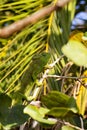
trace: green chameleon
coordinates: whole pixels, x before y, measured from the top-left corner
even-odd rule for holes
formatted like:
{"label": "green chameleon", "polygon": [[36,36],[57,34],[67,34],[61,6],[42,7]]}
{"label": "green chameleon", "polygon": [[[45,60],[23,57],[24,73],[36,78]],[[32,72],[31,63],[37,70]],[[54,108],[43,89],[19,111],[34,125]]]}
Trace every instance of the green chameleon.
{"label": "green chameleon", "polygon": [[27,96],[28,90],[31,88],[32,89],[34,85],[36,80],[37,80],[38,75],[42,72],[43,72],[44,68],[48,62],[48,61],[50,58],[50,54],[45,52],[42,52],[42,53],[35,55],[32,59],[31,63],[30,63],[28,68],[24,73],[21,79],[20,91],[19,89],[19,91],[26,96]]}

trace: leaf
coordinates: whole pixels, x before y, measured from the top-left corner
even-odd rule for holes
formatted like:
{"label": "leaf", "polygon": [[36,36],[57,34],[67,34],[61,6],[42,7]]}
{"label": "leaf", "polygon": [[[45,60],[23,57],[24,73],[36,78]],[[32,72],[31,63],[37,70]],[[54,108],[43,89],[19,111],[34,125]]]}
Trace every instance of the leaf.
{"label": "leaf", "polygon": [[[79,94],[78,94],[76,99],[77,105],[79,109],[79,113],[84,116],[85,111],[87,102],[87,88],[85,88],[85,87],[81,85],[80,88]],[[83,78],[85,79],[82,79],[82,82],[85,86],[87,83],[87,78]],[[84,70],[83,76],[87,76],[87,69],[85,72]]]}
{"label": "leaf", "polygon": [[51,108],[49,112],[46,114],[59,118],[64,118],[66,115],[67,117],[71,114],[70,113],[72,114],[73,112],[73,114],[78,112],[78,110],[76,102],[74,98],[72,97],[71,96],[67,102],[66,101],[66,106],[64,107],[62,103],[62,107],[58,106],[60,107],[55,107]]}
{"label": "leaf", "polygon": [[4,94],[0,94],[0,122],[3,121],[8,114],[9,113],[9,109],[7,108],[11,107],[11,98],[8,96]]}
{"label": "leaf", "polygon": [[67,105],[69,108],[73,113],[77,113],[78,112],[78,108],[76,102],[76,100],[72,97],[71,96],[67,103]]}
{"label": "leaf", "polygon": [[82,38],[84,34],[83,32],[76,30],[74,32],[73,30],[70,34],[69,40],[72,40],[81,42],[82,40]]}
{"label": "leaf", "polygon": [[46,106],[46,107],[50,108],[57,107],[66,106],[68,99],[69,101],[69,96],[66,95],[60,92],[56,91],[51,91],[51,92],[44,96],[43,96],[41,100],[42,100],[42,101]]}
{"label": "leaf", "polygon": [[67,44],[62,47],[62,52],[71,60],[77,65],[79,66],[83,66],[87,67],[87,48],[80,42],[72,40],[70,40]]}
{"label": "leaf", "polygon": [[7,115],[5,115],[5,120],[4,118],[1,122],[5,129],[7,129],[11,128],[15,126],[18,126],[24,123],[28,120],[29,116],[28,115],[23,113],[23,110],[25,106],[21,105],[16,105],[18,106],[15,106],[11,108],[8,109],[9,111]]}
{"label": "leaf", "polygon": [[52,116],[56,118],[64,118],[65,116],[69,117],[67,116],[69,112],[74,112],[71,108],[59,107],[54,107],[46,114]]}
{"label": "leaf", "polygon": [[87,37],[87,30],[84,34],[85,37]]}
{"label": "leaf", "polygon": [[78,110],[76,102],[74,98],[72,97],[70,97],[67,95],[57,91],[51,91],[51,92],[46,95],[47,96],[42,97],[42,102],[48,109],[49,107],[49,111],[48,111],[47,115],[50,115],[58,118],[61,117],[62,118],[69,115],[73,113],[74,115],[74,113],[78,113]]}
{"label": "leaf", "polygon": [[83,86],[81,86],[80,91],[77,97],[76,102],[77,100],[77,105],[79,109],[79,113],[84,116],[86,106],[87,100],[87,89]]}
{"label": "leaf", "polygon": [[74,106],[77,110],[76,102],[75,104],[75,99],[73,97],[69,97],[69,96],[61,92],[57,91],[51,91],[51,92],[44,96],[43,96],[41,100],[42,100],[42,102],[46,107],[52,109],[50,108],[57,107],[68,107],[73,108]]}
{"label": "leaf", "polygon": [[40,107],[41,108],[39,108],[35,106],[29,104],[26,108],[25,106],[24,113],[25,113],[32,117],[35,121],[36,120],[41,123],[46,124],[52,125],[56,123],[55,119],[54,121],[47,118],[45,118],[45,114],[50,110],[48,109]]}
{"label": "leaf", "polygon": [[75,130],[75,129],[69,126],[65,126],[65,124],[62,128],[62,130]]}
{"label": "leaf", "polygon": [[14,126],[16,126],[24,123],[29,117],[30,116],[25,115],[23,112],[24,106],[23,105],[19,105],[17,106],[11,107],[12,100],[11,99],[8,95],[2,94],[0,94],[0,122],[4,127],[4,128],[8,129]]}

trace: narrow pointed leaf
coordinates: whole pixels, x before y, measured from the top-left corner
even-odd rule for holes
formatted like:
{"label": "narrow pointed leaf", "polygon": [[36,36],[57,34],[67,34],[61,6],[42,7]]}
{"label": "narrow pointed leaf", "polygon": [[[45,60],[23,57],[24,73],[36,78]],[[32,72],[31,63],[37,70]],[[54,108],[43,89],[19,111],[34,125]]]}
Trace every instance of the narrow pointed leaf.
{"label": "narrow pointed leaf", "polygon": [[[85,88],[85,87],[81,85],[80,87],[79,94],[77,96],[77,100],[76,98],[77,105],[79,109],[79,113],[84,116],[85,111],[87,102],[87,88]],[[87,78],[83,78],[85,79],[82,79],[82,83],[84,83],[84,85],[87,84]],[[86,70],[83,74],[83,76],[87,76],[87,72]]]}

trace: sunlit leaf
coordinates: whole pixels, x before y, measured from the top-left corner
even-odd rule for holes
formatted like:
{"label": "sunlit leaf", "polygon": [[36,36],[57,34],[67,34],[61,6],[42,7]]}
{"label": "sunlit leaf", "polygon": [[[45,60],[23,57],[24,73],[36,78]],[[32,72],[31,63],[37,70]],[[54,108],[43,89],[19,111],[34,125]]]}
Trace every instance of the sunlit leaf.
{"label": "sunlit leaf", "polygon": [[81,42],[82,40],[82,38],[84,34],[83,32],[76,30],[74,31],[72,31],[69,37],[69,40],[72,40]]}
{"label": "sunlit leaf", "polygon": [[65,126],[65,124],[62,128],[62,130],[75,130],[75,129],[69,126]]}
{"label": "sunlit leaf", "polygon": [[[87,102],[87,88],[85,88],[85,87],[81,85],[79,91],[78,95],[77,96],[77,100],[76,98],[77,105],[79,109],[79,113],[84,116]],[[83,78],[85,79],[82,79],[82,82],[85,86],[87,83],[87,78]],[[87,76],[87,72],[86,70],[83,74],[83,76]]]}
{"label": "sunlit leaf", "polygon": [[[55,119],[54,121],[52,120],[49,119],[51,118],[45,118],[45,114],[49,111],[49,109],[40,107],[39,109],[38,107],[31,105],[27,105],[29,106],[25,107],[24,112],[25,113],[32,117],[35,121],[36,120],[41,123],[52,125],[56,123]],[[42,111],[43,111],[43,112],[42,113]]]}
{"label": "sunlit leaf", "polygon": [[73,108],[63,107],[53,107],[47,114],[56,118],[63,118],[67,116],[67,117],[71,116],[69,114],[70,112],[72,115],[72,111],[74,116],[74,112],[77,113],[77,112],[75,108],[71,109]]}
{"label": "sunlit leaf", "polygon": [[73,62],[79,66],[83,66],[87,67],[87,48],[80,42],[72,40],[70,40],[67,44],[62,47],[62,51],[67,57],[68,58],[73,61]]}

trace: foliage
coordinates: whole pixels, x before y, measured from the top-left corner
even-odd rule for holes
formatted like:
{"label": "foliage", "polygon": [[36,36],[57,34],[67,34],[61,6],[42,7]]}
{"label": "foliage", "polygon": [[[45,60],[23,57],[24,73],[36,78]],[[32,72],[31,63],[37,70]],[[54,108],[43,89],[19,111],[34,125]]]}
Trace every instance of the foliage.
{"label": "foliage", "polygon": [[4,130],[6,127],[6,129],[10,129],[12,127],[23,124],[27,119],[28,121],[29,116],[23,113],[23,110],[25,106],[23,105],[18,105],[11,107],[11,101],[12,101],[10,97],[4,94],[0,94],[0,107],[1,105],[0,110],[0,123],[4,126]]}
{"label": "foliage", "polygon": [[[33,129],[32,126],[32,122],[37,121],[40,129],[46,128],[50,128],[65,130],[71,129],[72,130],[81,130],[81,128],[87,129],[86,112],[85,108],[86,106],[86,99],[87,95],[86,88],[86,78],[80,76],[87,76],[86,68],[87,66],[87,60],[86,56],[87,52],[86,43],[87,39],[86,38],[86,33],[76,31],[72,34],[70,31],[71,23],[74,16],[76,0],[74,0],[64,7],[58,12],[58,11],[53,12],[51,15],[44,18],[39,21],[35,24],[29,26],[23,29],[21,32],[13,34],[12,36],[6,39],[0,38],[0,117],[1,129],[8,130],[20,125],[26,122],[30,122],[29,128]],[[48,5],[52,2],[56,3],[57,1],[48,0],[46,1],[42,0],[38,1],[34,0],[24,0],[26,1],[21,0],[19,1],[15,0],[9,1],[11,0],[4,0],[0,2],[0,17],[1,15],[0,26],[1,28],[6,26],[33,13],[47,5]],[[36,104],[38,99],[41,103],[39,106]],[[32,102],[33,101],[35,102],[33,105]]]}
{"label": "foliage", "polygon": [[45,114],[47,114],[49,110],[45,108],[41,107],[39,108],[35,106],[29,104],[26,108],[25,106],[24,113],[27,113],[29,115],[35,120],[41,123],[47,125],[45,124],[50,125],[52,125],[56,123],[56,120],[50,120],[50,118],[45,118]]}
{"label": "foliage", "polygon": [[[68,57],[75,63],[79,66],[82,66],[87,67],[87,56],[86,58],[87,54],[87,50],[85,46],[79,42],[75,41],[71,40],[73,41],[70,41],[66,44],[68,45],[63,46],[62,50],[64,54]],[[74,54],[73,55],[72,50],[74,50]]]}

